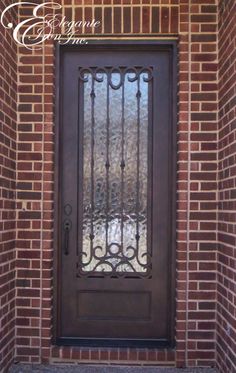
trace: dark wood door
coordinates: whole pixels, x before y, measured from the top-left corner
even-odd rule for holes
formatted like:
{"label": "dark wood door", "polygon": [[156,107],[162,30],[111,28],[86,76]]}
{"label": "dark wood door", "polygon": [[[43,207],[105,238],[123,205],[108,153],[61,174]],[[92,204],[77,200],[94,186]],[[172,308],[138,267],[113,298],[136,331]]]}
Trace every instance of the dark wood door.
{"label": "dark wood door", "polygon": [[173,333],[173,301],[172,280],[173,260],[171,249],[173,235],[172,188],[174,188],[171,150],[173,138],[172,128],[173,92],[172,56],[170,48],[148,46],[109,46],[88,46],[84,48],[65,48],[61,50],[60,87],[59,200],[59,283],[58,324],[58,341],[62,343],[99,344],[101,340],[106,344],[116,344],[125,345],[137,342],[168,344]]}

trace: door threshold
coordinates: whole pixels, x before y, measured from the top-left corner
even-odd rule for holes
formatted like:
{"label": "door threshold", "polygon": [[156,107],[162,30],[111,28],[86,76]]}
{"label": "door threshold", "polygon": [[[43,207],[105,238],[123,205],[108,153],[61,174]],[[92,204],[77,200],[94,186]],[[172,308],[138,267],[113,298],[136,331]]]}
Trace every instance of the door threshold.
{"label": "door threshold", "polygon": [[141,348],[157,348],[161,349],[166,348],[174,348],[173,344],[171,344],[168,340],[156,339],[149,340],[143,339],[105,339],[99,338],[93,339],[77,338],[70,337],[66,338],[56,338],[56,345],[61,346],[68,346],[91,347],[108,347]]}
{"label": "door threshold", "polygon": [[26,364],[13,364],[10,369],[8,373],[33,373],[31,372],[40,373],[103,373],[123,373],[121,372],[130,373],[189,373],[216,373],[216,370],[213,368],[196,368],[198,367],[190,368],[180,369],[166,365],[167,366],[136,366],[124,365],[120,366],[108,365],[110,366],[105,365],[77,364],[70,365],[68,364],[63,365],[61,364],[50,365]]}

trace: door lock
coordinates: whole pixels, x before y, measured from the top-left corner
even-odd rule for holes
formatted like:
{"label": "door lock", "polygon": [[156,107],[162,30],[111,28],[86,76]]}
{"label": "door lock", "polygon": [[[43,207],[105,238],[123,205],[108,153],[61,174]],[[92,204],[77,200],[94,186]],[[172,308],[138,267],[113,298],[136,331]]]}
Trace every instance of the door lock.
{"label": "door lock", "polygon": [[64,234],[64,254],[67,255],[69,254],[69,234],[72,227],[72,223],[70,219],[66,219],[63,224]]}

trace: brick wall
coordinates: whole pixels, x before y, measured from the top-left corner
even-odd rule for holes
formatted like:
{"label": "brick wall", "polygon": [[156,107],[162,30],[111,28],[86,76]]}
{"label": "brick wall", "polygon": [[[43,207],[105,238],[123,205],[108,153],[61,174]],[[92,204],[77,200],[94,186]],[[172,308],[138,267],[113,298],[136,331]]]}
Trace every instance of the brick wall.
{"label": "brick wall", "polygon": [[[15,304],[15,246],[16,232],[15,209],[15,191],[16,169],[16,90],[17,77],[16,54],[16,45],[13,41],[10,32],[1,27],[0,31],[1,35],[0,42],[0,136],[0,372],[11,363],[14,353],[15,332],[14,328]],[[11,2],[3,0],[0,4],[0,12]],[[16,19],[16,14],[12,11],[7,22],[11,22]]]}
{"label": "brick wall", "polygon": [[[69,19],[94,16],[102,21],[102,27],[95,30],[99,36],[109,35],[117,38],[121,33],[127,37],[179,37],[179,111],[178,140],[177,287],[176,350],[94,349],[59,348],[51,345],[52,305],[53,204],[54,98],[54,48],[52,43],[47,42],[43,50],[31,51],[18,47],[18,141],[16,203],[14,196],[16,172],[16,53],[17,49],[10,32],[1,28],[0,68],[1,112],[1,143],[0,154],[1,190],[0,303],[0,372],[4,371],[14,356],[14,317],[16,304],[16,360],[34,362],[66,361],[115,362],[178,365],[176,366],[215,365],[215,340],[217,365],[220,370],[231,373],[236,370],[235,281],[235,233],[235,166],[236,162],[235,155],[235,31],[235,0],[219,1],[219,72],[217,65],[217,17],[216,0],[192,0],[190,5],[188,0],[125,1],[113,0],[112,6],[110,0],[88,0],[83,3],[79,0],[65,0],[62,4],[64,13]],[[217,97],[218,72],[219,77],[219,171],[217,175],[217,144],[218,138]],[[16,227],[17,231],[16,251],[16,302],[15,296],[15,241]],[[24,7],[20,11],[23,18],[30,14],[31,10]],[[0,11],[11,2],[2,1]],[[10,13],[9,22],[17,17],[16,13]],[[15,202],[17,207],[17,228],[15,221]],[[217,177],[219,182],[219,192],[217,196]],[[217,197],[219,201],[219,212],[217,212]]]}
{"label": "brick wall", "polygon": [[[217,153],[217,19],[216,0],[192,0],[190,7],[188,0],[127,1],[91,0],[83,2],[66,0],[61,2],[64,14],[70,19],[90,18],[92,14],[102,21],[102,27],[95,30],[101,37],[105,34],[117,37],[121,34],[131,37],[174,37],[179,38],[179,109],[178,144],[177,263],[177,285],[176,350],[98,349],[83,349],[51,346],[53,243],[52,239],[53,209],[53,156],[54,126],[53,121],[54,99],[53,93],[54,71],[54,49],[52,42],[47,42],[43,50],[32,52],[19,47],[19,133],[18,156],[18,187],[17,191],[18,205],[17,217],[19,226],[17,240],[17,298],[16,321],[16,359],[29,362],[72,361],[103,361],[127,363],[165,364],[181,366],[214,365],[215,360],[216,242]],[[25,7],[21,11],[22,19],[31,11]]]}
{"label": "brick wall", "polygon": [[[219,10],[219,192],[217,196],[217,48],[217,12],[215,0],[191,0],[191,7],[188,0],[168,1],[135,1],[131,2],[111,1],[90,0],[81,5],[81,1],[69,1],[62,2],[64,12],[69,19],[94,16],[102,21],[102,28],[95,30],[99,35],[126,36],[179,37],[179,110],[178,141],[177,286],[176,350],[82,349],[51,346],[53,242],[52,237],[53,207],[53,158],[54,126],[53,121],[54,99],[54,46],[48,42],[42,50],[32,52],[19,47],[18,62],[18,99],[19,105],[17,177],[17,241],[16,324],[16,360],[33,362],[64,361],[98,361],[170,364],[180,366],[213,365],[215,361],[215,340],[217,340],[217,363],[221,371],[231,372],[235,370],[235,212],[235,90],[235,4],[234,0],[220,1]],[[0,327],[0,359],[3,369],[13,357],[14,331],[15,204],[14,199],[16,132],[16,47],[9,32],[1,28],[3,47],[0,52],[1,64],[1,141],[0,164],[3,183],[1,189],[2,216],[0,258]],[[31,9],[22,8],[21,17],[28,15]],[[219,212],[217,217],[217,198],[219,198]],[[219,218],[219,233],[217,238],[217,222]],[[218,275],[218,286],[216,280],[216,268]],[[9,21],[17,15],[11,14]]]}
{"label": "brick wall", "polygon": [[219,201],[219,224],[218,269],[218,278],[217,317],[217,364],[221,371],[228,372],[236,372],[236,260],[236,3],[232,0],[220,1],[219,8]]}
{"label": "brick wall", "polygon": [[217,190],[216,179],[217,157],[216,153],[217,108],[217,23],[217,11],[214,1],[192,1],[190,18],[191,22],[189,35],[191,52],[190,61],[190,73],[187,79],[190,87],[190,96],[188,100],[188,112],[190,125],[188,121],[188,144],[189,148],[188,155],[190,162],[187,178],[189,181],[187,202],[188,206],[187,235],[188,241],[186,251],[187,268],[189,268],[187,275],[188,300],[187,307],[188,332],[187,361],[188,365],[214,365],[215,332],[214,334],[215,311],[216,265],[216,204]]}

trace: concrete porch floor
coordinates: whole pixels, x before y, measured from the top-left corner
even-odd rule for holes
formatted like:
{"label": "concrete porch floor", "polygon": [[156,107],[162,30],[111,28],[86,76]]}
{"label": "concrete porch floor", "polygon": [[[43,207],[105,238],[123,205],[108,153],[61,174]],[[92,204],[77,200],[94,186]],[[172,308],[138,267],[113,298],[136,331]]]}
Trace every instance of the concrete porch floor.
{"label": "concrete porch floor", "polygon": [[194,368],[180,369],[169,367],[158,367],[136,366],[118,366],[96,365],[34,365],[16,364],[10,368],[9,373],[29,373],[33,372],[38,373],[125,373],[187,373],[216,373],[216,370],[212,368]]}

